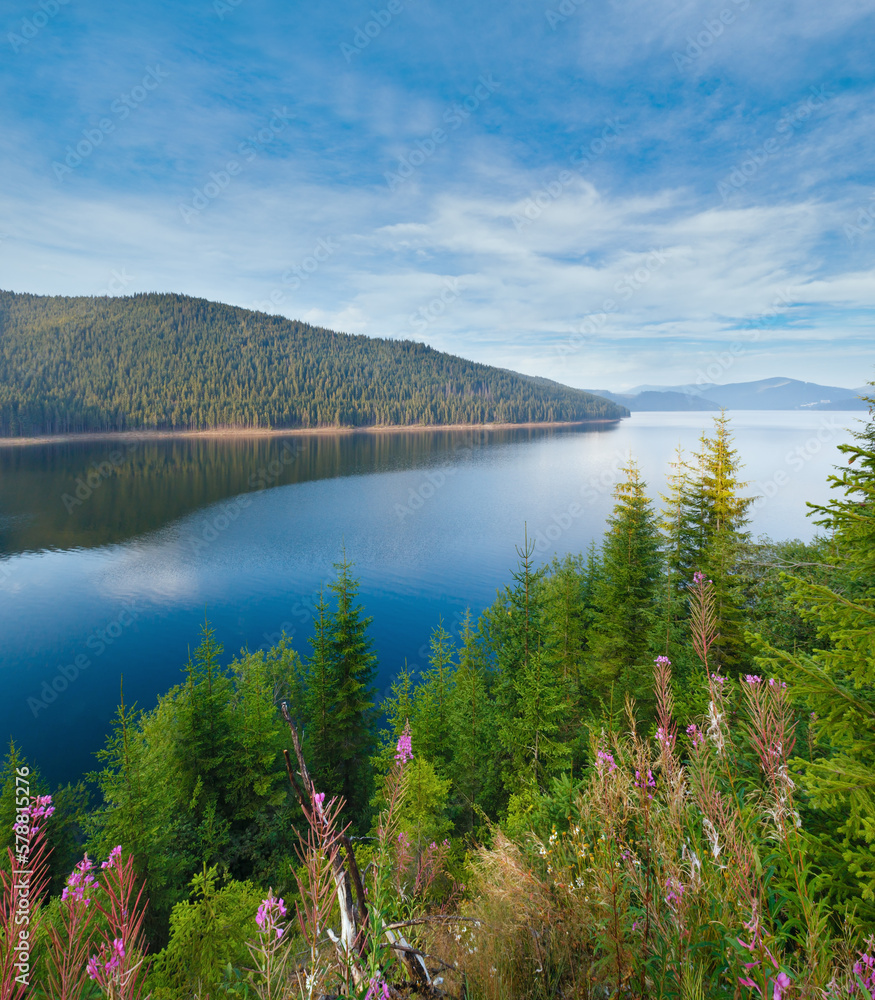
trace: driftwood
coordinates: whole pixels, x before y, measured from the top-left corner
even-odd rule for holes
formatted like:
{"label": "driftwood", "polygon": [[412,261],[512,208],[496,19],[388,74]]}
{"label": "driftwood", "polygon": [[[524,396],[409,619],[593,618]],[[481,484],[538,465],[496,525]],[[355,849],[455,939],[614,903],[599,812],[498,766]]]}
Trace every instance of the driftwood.
{"label": "driftwood", "polygon": [[[367,919],[367,911],[362,881],[350,842],[344,831],[337,839],[338,843],[331,852],[330,860],[340,914],[341,930],[339,937],[329,931],[343,964],[349,966],[356,985],[360,985],[364,980],[364,972],[355,956],[363,956],[366,944],[364,930]],[[288,750],[284,750],[286,769],[293,790],[309,823],[314,826],[321,821],[321,807],[314,799],[314,786],[305,761],[298,732],[291,718],[287,705],[284,701],[281,706],[281,712],[290,730],[298,767],[297,777]],[[354,885],[358,899],[358,906],[354,905],[352,889]]]}
{"label": "driftwood", "polygon": [[[325,931],[334,944],[342,964],[350,969],[354,981],[358,987],[367,979],[360,960],[366,959],[368,911],[364,886],[351,840],[343,828],[335,838],[335,845],[329,855],[341,921],[340,936],[329,928]],[[290,714],[287,703],[281,703],[282,715],[289,728],[297,764],[297,775],[288,749],[283,751],[289,781],[308,822],[314,827],[322,820],[322,807],[315,799],[315,788],[306,764],[298,732]],[[383,933],[389,946],[396,954],[406,969],[412,985],[421,992],[434,995],[432,980],[425,963],[426,959],[437,962],[440,967],[455,970],[453,966],[412,946],[398,932],[401,928],[432,921],[425,919],[383,925]]]}

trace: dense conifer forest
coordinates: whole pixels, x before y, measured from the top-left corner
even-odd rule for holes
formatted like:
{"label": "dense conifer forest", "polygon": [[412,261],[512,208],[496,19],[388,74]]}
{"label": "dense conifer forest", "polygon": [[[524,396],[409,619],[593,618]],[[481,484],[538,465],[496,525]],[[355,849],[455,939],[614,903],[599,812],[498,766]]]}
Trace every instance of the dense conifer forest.
{"label": "dense conifer forest", "polygon": [[[284,640],[271,649],[226,656],[207,622],[180,684],[148,711],[122,703],[93,773],[79,784],[50,791],[14,744],[6,757],[0,800],[2,829],[24,831],[33,879],[30,996],[129,998],[389,996],[719,998],[872,997],[875,983],[875,422],[842,449],[831,502],[811,512],[823,531],[810,543],[751,538],[748,497],[727,419],[720,416],[695,455],[677,455],[667,497],[652,498],[632,460],[624,472],[601,546],[538,566],[524,532],[507,583],[483,615],[433,626],[429,669],[415,677],[399,663],[390,698],[375,703],[377,661],[353,568],[340,551],[333,584],[318,597],[305,649]],[[15,997],[11,948],[17,900],[9,872],[17,863],[10,838],[0,918],[4,996]],[[30,813],[20,790],[21,774],[29,780]]]}
{"label": "dense conifer forest", "polygon": [[18,436],[103,431],[229,428],[295,428],[553,422],[618,419],[629,414],[624,407],[584,392],[440,353],[421,343],[342,334],[275,316],[174,294],[141,294],[128,297],[48,297],[0,291],[0,436]]}

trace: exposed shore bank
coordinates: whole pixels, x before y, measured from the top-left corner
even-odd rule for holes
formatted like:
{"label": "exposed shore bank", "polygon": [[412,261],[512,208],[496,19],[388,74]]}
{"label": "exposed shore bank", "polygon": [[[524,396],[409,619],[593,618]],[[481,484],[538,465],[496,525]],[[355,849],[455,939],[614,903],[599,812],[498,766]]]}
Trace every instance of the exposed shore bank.
{"label": "exposed shore bank", "polygon": [[109,441],[128,442],[179,439],[233,439],[320,435],[333,435],[361,433],[383,434],[387,433],[485,430],[490,431],[524,429],[581,427],[596,424],[614,424],[625,418],[601,418],[589,420],[566,422],[500,423],[432,425],[391,425],[302,428],[217,428],[202,430],[154,430],[85,432],[27,437],[0,437],[0,447],[17,447],[50,444]]}

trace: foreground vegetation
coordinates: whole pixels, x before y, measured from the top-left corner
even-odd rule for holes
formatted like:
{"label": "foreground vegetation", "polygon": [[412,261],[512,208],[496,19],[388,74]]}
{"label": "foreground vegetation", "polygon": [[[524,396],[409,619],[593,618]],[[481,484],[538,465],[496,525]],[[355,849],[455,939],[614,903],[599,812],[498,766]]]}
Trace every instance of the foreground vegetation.
{"label": "foreground vegetation", "polygon": [[346,335],[258,312],[173,294],[141,294],[129,297],[47,297],[0,291],[0,437],[80,432],[162,429],[196,430],[219,427],[267,428],[551,422],[618,419],[629,414],[623,406],[578,390],[444,354],[419,343]]}
{"label": "foreground vegetation", "polygon": [[[601,549],[536,568],[525,540],[511,581],[477,623],[468,615],[455,636],[439,623],[431,636],[430,668],[420,678],[399,672],[390,699],[374,706],[376,662],[351,566],[343,560],[328,593],[320,595],[304,659],[285,640],[269,651],[244,652],[226,666],[208,624],[182,683],[145,714],[123,704],[90,784],[48,792],[13,745],[7,758],[0,821],[29,838],[31,918],[29,985],[15,982],[16,855],[10,850],[0,916],[0,997],[272,997],[443,995],[477,997],[870,998],[875,989],[875,423],[847,447],[832,502],[814,512],[826,533],[812,543],[752,541],[745,530],[748,506],[727,421],[721,417],[695,457],[679,459],[659,513],[632,463],[615,490],[616,502]],[[16,781],[26,771],[31,807],[16,813]]]}

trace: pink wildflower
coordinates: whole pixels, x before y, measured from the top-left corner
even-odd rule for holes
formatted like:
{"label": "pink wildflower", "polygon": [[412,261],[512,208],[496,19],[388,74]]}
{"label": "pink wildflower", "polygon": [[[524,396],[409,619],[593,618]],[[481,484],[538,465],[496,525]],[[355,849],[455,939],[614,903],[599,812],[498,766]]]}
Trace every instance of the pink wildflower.
{"label": "pink wildflower", "polygon": [[[875,994],[875,958],[867,952],[859,952],[859,960],[853,965],[853,973],[857,977],[860,984],[871,994]],[[870,937],[868,941],[868,947],[873,950],[873,941]]]}
{"label": "pink wildflower", "polygon": [[53,815],[55,808],[52,803],[52,795],[46,795],[44,796],[36,796],[30,809],[30,814],[32,819],[43,817],[48,818]]}
{"label": "pink wildflower", "polygon": [[714,682],[718,684],[722,687],[725,682],[725,677],[715,673],[711,673],[710,677]]}
{"label": "pink wildflower", "polygon": [[89,978],[95,981],[102,987],[106,987],[114,978],[111,974],[120,968],[122,961],[125,957],[124,940],[117,938],[113,940],[108,959],[106,959],[106,944],[101,945],[99,954],[89,957],[86,968]]}
{"label": "pink wildflower", "polygon": [[687,727],[686,731],[691,740],[694,749],[698,749],[705,741],[705,736],[694,722]]}
{"label": "pink wildflower", "polygon": [[[656,782],[651,770],[648,769],[646,780],[642,778],[640,772],[636,769],[635,776],[635,787],[648,789],[656,787]],[[652,793],[648,793],[648,799],[652,799],[653,797]]]}
{"label": "pink wildflower", "polygon": [[659,665],[671,666],[671,662],[669,658],[661,655],[656,658],[654,662]]}
{"label": "pink wildflower", "polygon": [[666,883],[666,903],[672,905],[680,902],[685,891],[685,887],[679,880],[669,877]]}
{"label": "pink wildflower", "polygon": [[662,727],[660,727],[656,730],[655,737],[658,743],[666,745],[670,749],[673,745],[675,741],[675,737],[673,733],[667,731]]}
{"label": "pink wildflower", "polygon": [[757,675],[746,674],[744,679],[746,684],[753,685],[757,685],[762,683],[762,678]]}
{"label": "pink wildflower", "polygon": [[116,863],[120,861],[122,851],[121,844],[112,849],[107,860],[101,864],[101,869],[111,869],[115,867]]}
{"label": "pink wildflower", "polygon": [[407,722],[404,729],[397,743],[395,758],[401,765],[413,759],[412,748],[412,742],[409,722]]}
{"label": "pink wildflower", "polygon": [[75,867],[73,871],[68,877],[61,897],[63,901],[77,902],[82,901],[88,906],[90,899],[90,893],[96,885],[96,879],[90,873],[93,868],[93,864],[86,854],[83,859]]}
{"label": "pink wildflower", "polygon": [[606,765],[610,774],[618,769],[612,754],[599,750],[597,753],[597,769],[601,772]]}
{"label": "pink wildflower", "polygon": [[788,975],[781,971],[774,981],[773,994],[773,1000],[781,1000],[783,993],[790,985],[791,981]]}
{"label": "pink wildflower", "polygon": [[365,996],[365,1000],[389,1000],[390,995],[388,985],[379,975],[370,980],[368,990]]}
{"label": "pink wildflower", "polygon": [[261,902],[256,915],[256,923],[260,932],[268,934],[275,931],[277,938],[281,938],[285,930],[279,923],[279,917],[286,917],[287,911],[283,899],[274,897],[271,890],[268,897]]}

